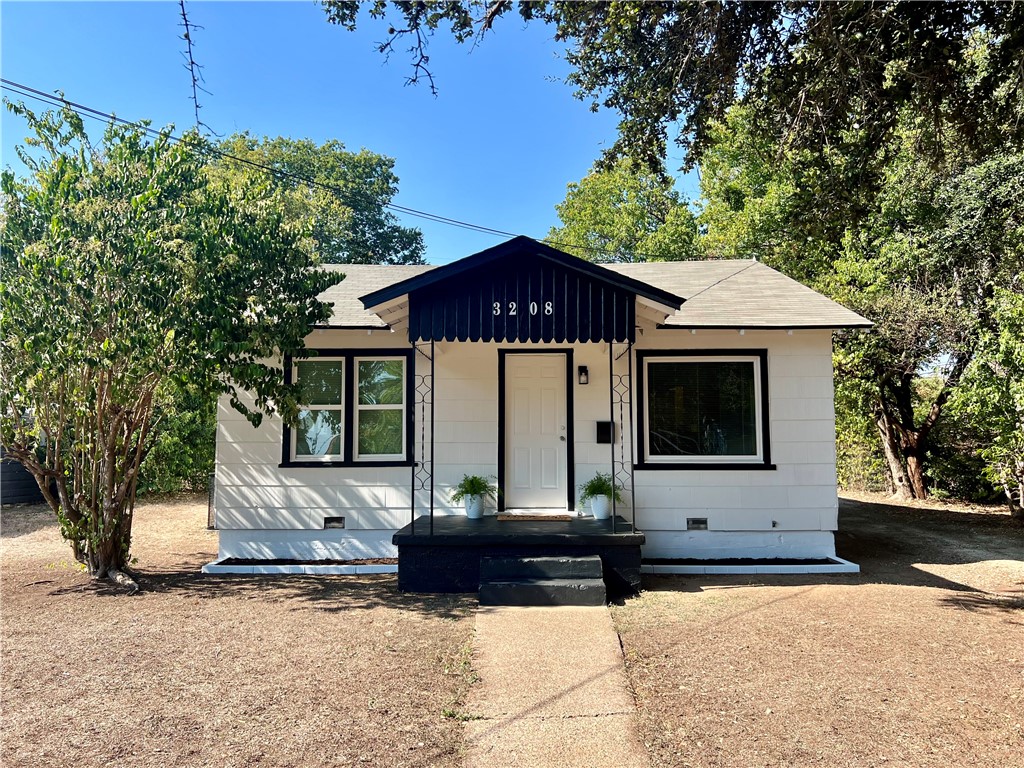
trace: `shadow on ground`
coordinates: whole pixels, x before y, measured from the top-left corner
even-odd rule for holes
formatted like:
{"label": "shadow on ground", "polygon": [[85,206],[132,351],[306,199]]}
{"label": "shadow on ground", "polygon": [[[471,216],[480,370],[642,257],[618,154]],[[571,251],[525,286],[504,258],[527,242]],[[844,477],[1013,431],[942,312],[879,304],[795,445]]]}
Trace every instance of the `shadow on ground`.
{"label": "shadow on ground", "polygon": [[[404,593],[397,589],[397,578],[394,574],[328,576],[306,575],[258,575],[202,574],[196,569],[145,571],[136,573],[142,592],[137,599],[145,599],[146,594],[177,594],[205,600],[227,598],[276,603],[289,610],[313,610],[327,612],[349,612],[355,610],[370,610],[381,607],[416,612],[426,616],[453,619],[465,617],[476,604],[476,595],[427,595]],[[82,591],[101,596],[124,597],[125,591],[106,582],[90,581],[53,590],[53,595]]]}
{"label": "shadow on ground", "polygon": [[923,563],[938,565],[959,565],[991,560],[1024,560],[1024,525],[1004,514],[975,514],[953,510],[906,507],[889,504],[840,499],[839,530],[836,535],[836,554],[861,566],[859,574],[842,574],[710,576],[645,576],[643,583],[647,591],[700,592],[713,585],[717,589],[757,586],[792,586],[891,584],[941,589],[952,593],[941,599],[948,607],[975,612],[999,612],[1014,613],[1024,610],[1024,582],[1020,582],[997,594],[937,575],[919,567]]}

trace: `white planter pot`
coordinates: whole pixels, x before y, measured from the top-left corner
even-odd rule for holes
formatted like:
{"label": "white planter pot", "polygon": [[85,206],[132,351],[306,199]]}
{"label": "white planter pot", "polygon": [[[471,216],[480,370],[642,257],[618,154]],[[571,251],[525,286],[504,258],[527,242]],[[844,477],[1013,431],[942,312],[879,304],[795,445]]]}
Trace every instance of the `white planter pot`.
{"label": "white planter pot", "polygon": [[467,516],[470,519],[478,519],[482,517],[483,513],[483,497],[478,494],[464,496],[464,503]]}
{"label": "white planter pot", "polygon": [[595,519],[601,520],[610,518],[611,512],[611,502],[610,497],[603,495],[598,495],[591,497],[590,502],[591,511]]}

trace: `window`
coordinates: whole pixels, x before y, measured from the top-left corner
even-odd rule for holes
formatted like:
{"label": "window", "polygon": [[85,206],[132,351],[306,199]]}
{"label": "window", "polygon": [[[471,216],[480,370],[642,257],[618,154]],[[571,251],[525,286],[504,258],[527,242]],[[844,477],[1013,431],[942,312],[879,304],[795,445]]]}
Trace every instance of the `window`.
{"label": "window", "polygon": [[286,427],[282,462],[283,466],[341,466],[365,464],[380,465],[408,465],[412,430],[409,423],[411,392],[408,369],[411,364],[411,353],[391,350],[320,350],[315,358],[285,362],[289,380],[299,385],[303,405],[295,427]]}
{"label": "window", "polygon": [[709,352],[696,353],[639,353],[643,437],[641,443],[640,465],[649,467],[694,467],[770,466],[766,435],[767,413],[767,395],[765,388],[767,357],[765,351]]}
{"label": "window", "polygon": [[358,394],[356,408],[356,458],[400,458],[404,457],[405,433],[405,362],[403,358],[381,359],[356,358],[358,374]]}
{"label": "window", "polygon": [[301,397],[305,407],[301,409],[295,434],[294,454],[296,458],[338,459],[342,457],[343,422],[344,360],[324,360],[299,361],[295,365],[295,374],[302,393]]}

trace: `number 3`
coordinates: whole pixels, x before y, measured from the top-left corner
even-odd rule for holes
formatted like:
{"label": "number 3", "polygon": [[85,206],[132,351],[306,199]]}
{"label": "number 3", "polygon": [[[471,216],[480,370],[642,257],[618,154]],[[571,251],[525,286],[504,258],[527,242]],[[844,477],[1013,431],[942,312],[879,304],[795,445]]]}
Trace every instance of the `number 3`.
{"label": "number 3", "polygon": [[501,308],[499,302],[493,302],[493,315],[498,317],[501,313]]}

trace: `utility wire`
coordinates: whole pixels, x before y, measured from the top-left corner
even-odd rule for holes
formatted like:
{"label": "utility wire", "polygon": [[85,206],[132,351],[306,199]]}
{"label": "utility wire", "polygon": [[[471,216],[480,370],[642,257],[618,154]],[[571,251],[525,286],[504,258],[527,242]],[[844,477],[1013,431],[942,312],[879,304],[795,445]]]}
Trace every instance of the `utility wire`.
{"label": "utility wire", "polygon": [[[174,143],[185,143],[183,138],[157,130],[143,123],[128,120],[58,96],[53,96],[37,89],[0,77],[0,83],[5,90],[54,106],[65,106],[83,116],[98,120],[116,123],[137,129],[155,137],[164,137]],[[267,165],[217,149],[208,144],[196,147],[199,151],[267,172],[277,177],[320,188],[335,193],[345,204],[350,204],[347,191],[340,187],[305,176]],[[393,211],[475,231],[502,237],[516,237],[515,233],[495,229],[396,204],[390,203],[384,206]]]}
{"label": "utility wire", "polygon": [[[51,106],[66,107],[85,117],[132,127],[156,137],[163,137],[174,143],[185,143],[183,138],[155,129],[144,123],[129,120],[31,87],[5,78],[0,78],[0,87],[21,96],[34,99]],[[196,147],[199,151],[264,171],[281,178],[323,189],[337,195],[343,203],[349,204],[348,192],[340,187],[305,176],[267,165],[217,149],[207,141]],[[472,223],[388,202],[384,207],[398,213],[498,237],[514,237],[518,234]],[[607,256],[614,252],[602,247],[565,243],[545,238],[542,240],[550,245],[589,251]],[[647,257],[655,255],[639,252],[631,252],[633,256]]]}

